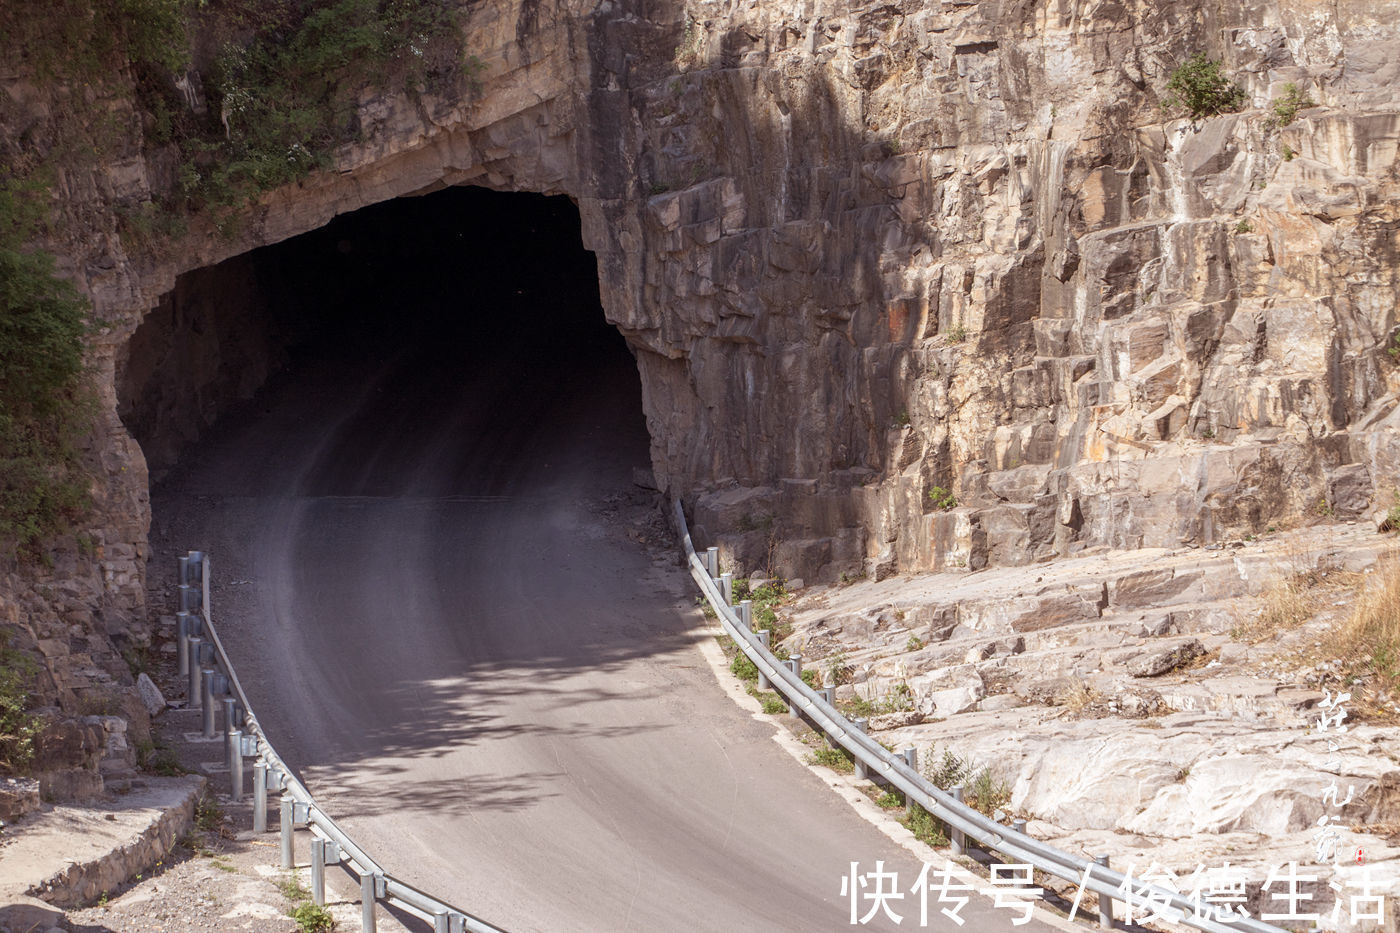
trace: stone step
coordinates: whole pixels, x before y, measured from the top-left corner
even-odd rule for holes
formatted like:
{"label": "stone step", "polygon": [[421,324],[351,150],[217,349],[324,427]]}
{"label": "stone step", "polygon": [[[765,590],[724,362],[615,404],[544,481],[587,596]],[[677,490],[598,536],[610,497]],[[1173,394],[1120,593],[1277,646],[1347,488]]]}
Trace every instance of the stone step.
{"label": "stone step", "polygon": [[205,785],[205,778],[189,776],[169,778],[141,775],[128,792],[82,806],[59,805],[7,828],[8,841],[0,865],[0,903],[8,903],[30,895],[62,908],[89,903],[160,861],[193,822],[195,804]]}

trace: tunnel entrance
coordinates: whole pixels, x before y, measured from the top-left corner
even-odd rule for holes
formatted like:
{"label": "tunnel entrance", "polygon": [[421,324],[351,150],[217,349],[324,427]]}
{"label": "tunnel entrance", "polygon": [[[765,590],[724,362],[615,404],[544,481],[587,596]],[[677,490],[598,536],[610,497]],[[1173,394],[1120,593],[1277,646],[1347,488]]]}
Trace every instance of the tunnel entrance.
{"label": "tunnel entrance", "polygon": [[[647,443],[636,364],[621,335],[604,320],[594,255],[581,247],[579,211],[568,198],[455,187],[418,197],[401,198],[344,215],[315,231],[183,275],[132,336],[118,369],[119,413],[147,456],[153,484],[160,482],[224,412],[239,409],[248,417],[273,415],[287,393],[318,391],[359,397],[362,403],[338,430],[359,442],[339,452],[350,459],[374,458],[375,467],[318,472],[318,482],[342,493],[369,492],[417,469],[426,456],[443,456],[444,429],[494,445],[517,443],[517,425],[573,398],[582,387],[612,386],[605,405],[611,410],[619,466],[647,466]],[[466,443],[459,456],[479,455]]]}

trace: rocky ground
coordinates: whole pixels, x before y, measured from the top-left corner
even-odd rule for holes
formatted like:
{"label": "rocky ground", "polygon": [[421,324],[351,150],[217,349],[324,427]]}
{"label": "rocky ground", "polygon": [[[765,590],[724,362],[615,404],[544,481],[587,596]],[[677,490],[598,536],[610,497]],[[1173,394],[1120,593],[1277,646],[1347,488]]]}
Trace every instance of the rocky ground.
{"label": "rocky ground", "polygon": [[[1349,886],[1369,867],[1377,890],[1400,890],[1400,740],[1395,730],[1400,697],[1385,691],[1378,676],[1356,682],[1335,635],[1359,597],[1397,570],[1384,557],[1395,549],[1394,537],[1355,524],[1299,529],[1217,547],[1111,553],[1026,567],[899,578],[802,591],[780,611],[793,627],[784,644],[839,687],[837,700],[870,717],[872,730],[893,747],[915,746],[928,773],[947,766],[949,752],[971,776],[987,768],[1004,818],[1025,817],[1033,836],[1088,856],[1108,854],[1119,868],[1160,866],[1186,879],[1197,867],[1242,866],[1255,883],[1291,861]],[[1318,833],[1334,833],[1339,869],[1318,866]],[[1342,692],[1352,695],[1329,710],[1321,705]],[[1319,881],[1318,901],[1333,903]]]}

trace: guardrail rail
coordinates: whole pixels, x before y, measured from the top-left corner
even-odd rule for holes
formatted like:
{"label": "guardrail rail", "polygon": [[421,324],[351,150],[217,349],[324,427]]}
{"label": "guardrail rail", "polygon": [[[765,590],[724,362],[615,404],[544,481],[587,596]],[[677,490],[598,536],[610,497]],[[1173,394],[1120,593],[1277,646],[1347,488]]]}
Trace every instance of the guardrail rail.
{"label": "guardrail rail", "polygon": [[906,801],[917,804],[945,823],[955,856],[971,840],[985,848],[1096,893],[1099,897],[1099,921],[1102,928],[1113,928],[1113,901],[1123,901],[1134,907],[1157,910],[1162,917],[1211,933],[1285,933],[1281,928],[1262,921],[1231,914],[1229,920],[1220,920],[1217,906],[1129,876],[1108,867],[1106,856],[1091,860],[1037,841],[1025,833],[1022,824],[1007,827],[960,802],[959,795],[939,789],[918,772],[912,748],[897,756],[866,733],[864,719],[849,720],[834,706],[834,687],[816,691],[801,678],[801,659],[797,654],[783,663],[769,649],[769,632],[753,630],[750,600],[732,606],[732,574],[720,572],[717,548],[708,548],[704,559],[694,549],[680,500],[672,500],[673,521],[682,540],[690,572],[725,630],[760,672],[760,687],[770,686],[782,695],[790,711],[807,719],[833,743],[853,755],[858,777],[873,776],[904,794]]}

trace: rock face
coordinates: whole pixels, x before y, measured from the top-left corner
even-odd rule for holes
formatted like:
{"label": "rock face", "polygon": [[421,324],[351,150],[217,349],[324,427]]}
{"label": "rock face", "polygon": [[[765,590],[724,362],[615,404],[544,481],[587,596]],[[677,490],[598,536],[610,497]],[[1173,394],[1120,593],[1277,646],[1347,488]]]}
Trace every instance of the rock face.
{"label": "rock face", "polygon": [[[1323,6],[1286,0],[1217,7],[1193,2],[864,3],[842,6],[611,1],[595,6],[486,0],[466,11],[467,45],[485,65],[478,91],[458,97],[365,95],[360,108],[361,141],[336,153],[337,168],[267,195],[224,233],[198,216],[179,242],[147,244],[119,234],[114,211],[146,202],[170,185],[167,152],[144,136],[127,76],[91,89],[119,137],[98,163],[60,165],[62,231],[53,246],[104,322],[93,353],[102,410],[89,457],[98,475],[95,555],[74,554],[57,567],[113,634],[140,634],[148,462],[127,431],[140,430],[153,463],[166,466],[230,400],[253,391],[277,358],[251,296],[209,287],[210,267],[376,201],[461,184],[572,195],[580,207],[586,246],[596,252],[604,311],[637,353],[657,484],[685,498],[698,542],[718,541],[736,567],[813,578],[1024,563],[1083,551],[1207,542],[1320,513],[1352,519],[1386,506],[1400,471],[1400,375],[1391,353],[1398,292],[1400,1]],[[1249,110],[1200,121],[1164,120],[1158,103],[1172,69],[1199,50],[1221,60],[1247,93]],[[0,122],[10,146],[60,160],[65,127],[58,104],[70,91],[7,74]],[[1269,104],[1291,81],[1318,104],[1281,127]],[[30,584],[16,580],[11,608],[43,605]]]}

